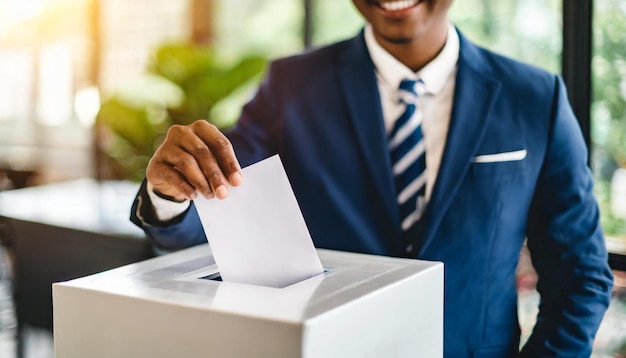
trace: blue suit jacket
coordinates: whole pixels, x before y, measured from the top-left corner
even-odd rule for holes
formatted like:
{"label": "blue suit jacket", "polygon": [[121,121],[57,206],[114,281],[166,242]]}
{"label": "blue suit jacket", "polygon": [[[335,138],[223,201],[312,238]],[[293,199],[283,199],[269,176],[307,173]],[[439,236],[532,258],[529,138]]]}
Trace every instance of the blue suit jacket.
{"label": "blue suit jacket", "polygon": [[[236,127],[228,135],[243,166],[278,153],[281,157],[313,239],[317,247],[365,253],[435,260],[445,262],[445,354],[450,357],[502,357],[516,355],[519,339],[515,269],[525,237],[541,281],[537,284],[542,297],[538,322],[523,354],[529,355],[588,356],[598,326],[608,305],[612,281],[596,203],[592,194],[592,177],[587,165],[587,152],[576,120],[569,105],[563,83],[558,77],[476,47],[462,36],[451,123],[437,181],[420,226],[410,242],[403,242],[374,69],[362,35],[309,53],[274,62],[254,99],[246,106]],[[169,250],[206,242],[193,205],[183,218],[164,227],[140,223],[157,244]],[[472,162],[476,156],[524,150],[528,152],[523,160],[480,163]]]}

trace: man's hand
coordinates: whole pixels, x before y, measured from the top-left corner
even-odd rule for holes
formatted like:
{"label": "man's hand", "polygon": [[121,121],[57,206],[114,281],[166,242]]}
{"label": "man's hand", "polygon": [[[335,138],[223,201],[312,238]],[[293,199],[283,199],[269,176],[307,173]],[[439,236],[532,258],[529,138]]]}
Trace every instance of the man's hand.
{"label": "man's hand", "polygon": [[228,194],[227,182],[236,187],[242,182],[241,169],[230,142],[215,126],[203,120],[199,120],[187,126],[175,125],[170,128],[164,141],[156,151],[149,163],[146,170],[146,178],[152,184],[155,192],[172,198],[179,201],[186,199],[194,200],[198,192],[208,198],[224,199]]}

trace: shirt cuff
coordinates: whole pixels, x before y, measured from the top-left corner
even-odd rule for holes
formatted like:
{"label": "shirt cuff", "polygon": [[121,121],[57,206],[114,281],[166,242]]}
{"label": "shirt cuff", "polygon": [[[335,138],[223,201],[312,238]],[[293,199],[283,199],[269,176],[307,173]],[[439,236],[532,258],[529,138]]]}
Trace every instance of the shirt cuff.
{"label": "shirt cuff", "polygon": [[154,209],[156,215],[158,220],[164,222],[168,221],[184,213],[188,209],[190,205],[190,201],[186,200],[182,202],[177,202],[165,199],[159,196],[154,193],[152,184],[149,182],[147,182],[147,192]]}

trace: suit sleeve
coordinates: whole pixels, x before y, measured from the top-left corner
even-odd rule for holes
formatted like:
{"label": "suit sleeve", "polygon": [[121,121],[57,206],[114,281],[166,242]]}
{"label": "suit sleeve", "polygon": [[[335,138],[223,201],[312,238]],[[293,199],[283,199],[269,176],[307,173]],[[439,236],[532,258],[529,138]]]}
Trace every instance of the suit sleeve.
{"label": "suit sleeve", "polygon": [[151,241],[156,252],[169,252],[208,242],[207,241],[193,202],[185,212],[171,220],[165,221],[160,221],[156,214],[147,191],[145,179],[140,188],[131,208],[131,221],[144,230],[147,236]]}
{"label": "suit sleeve", "polygon": [[561,79],[556,77],[551,128],[549,135],[548,145],[529,216],[528,247],[539,277],[537,288],[541,296],[537,322],[531,335],[521,353],[521,357],[561,356],[590,357],[595,335],[609,303],[613,280],[603,235],[600,225],[600,214],[593,192],[592,174],[587,164],[587,151],[577,122],[567,99],[565,87]]}

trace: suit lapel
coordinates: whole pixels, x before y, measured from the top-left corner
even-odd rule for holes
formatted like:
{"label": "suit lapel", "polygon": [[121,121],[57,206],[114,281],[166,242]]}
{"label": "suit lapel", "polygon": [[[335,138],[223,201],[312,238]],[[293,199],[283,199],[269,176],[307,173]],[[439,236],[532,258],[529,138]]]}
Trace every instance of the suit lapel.
{"label": "suit lapel", "polygon": [[[419,251],[420,255],[426,251],[435,237],[442,220],[467,173],[470,163],[483,136],[485,126],[489,123],[492,106],[500,91],[500,83],[488,74],[488,66],[484,61],[478,49],[460,34],[460,54],[451,119],[445,148],[435,186],[423,218],[424,222]],[[384,206],[385,213],[397,229],[393,236],[391,246],[398,246],[394,239],[400,237],[399,213],[395,198],[395,193],[390,161],[387,151],[387,144],[375,72],[362,34],[348,42],[339,58],[338,74],[342,93],[346,101],[359,147],[366,159],[371,177],[375,183]]]}
{"label": "suit lapel", "polygon": [[449,207],[467,173],[471,161],[483,136],[485,126],[491,120],[490,115],[493,104],[500,91],[500,83],[487,74],[488,67],[482,58],[478,49],[459,33],[461,42],[459,61],[451,119],[445,147],[436,183],[424,216],[424,230],[419,252],[419,256],[425,252],[435,237],[442,219]]}
{"label": "suit lapel", "polygon": [[342,93],[346,101],[358,144],[366,159],[372,179],[375,183],[384,206],[384,212],[392,222],[394,227],[399,227],[393,237],[398,237],[400,233],[399,226],[399,209],[395,202],[395,192],[392,177],[390,160],[388,155],[386,138],[375,70],[367,50],[362,32],[361,35],[349,41],[345,50],[340,54],[339,65],[339,76]]}

